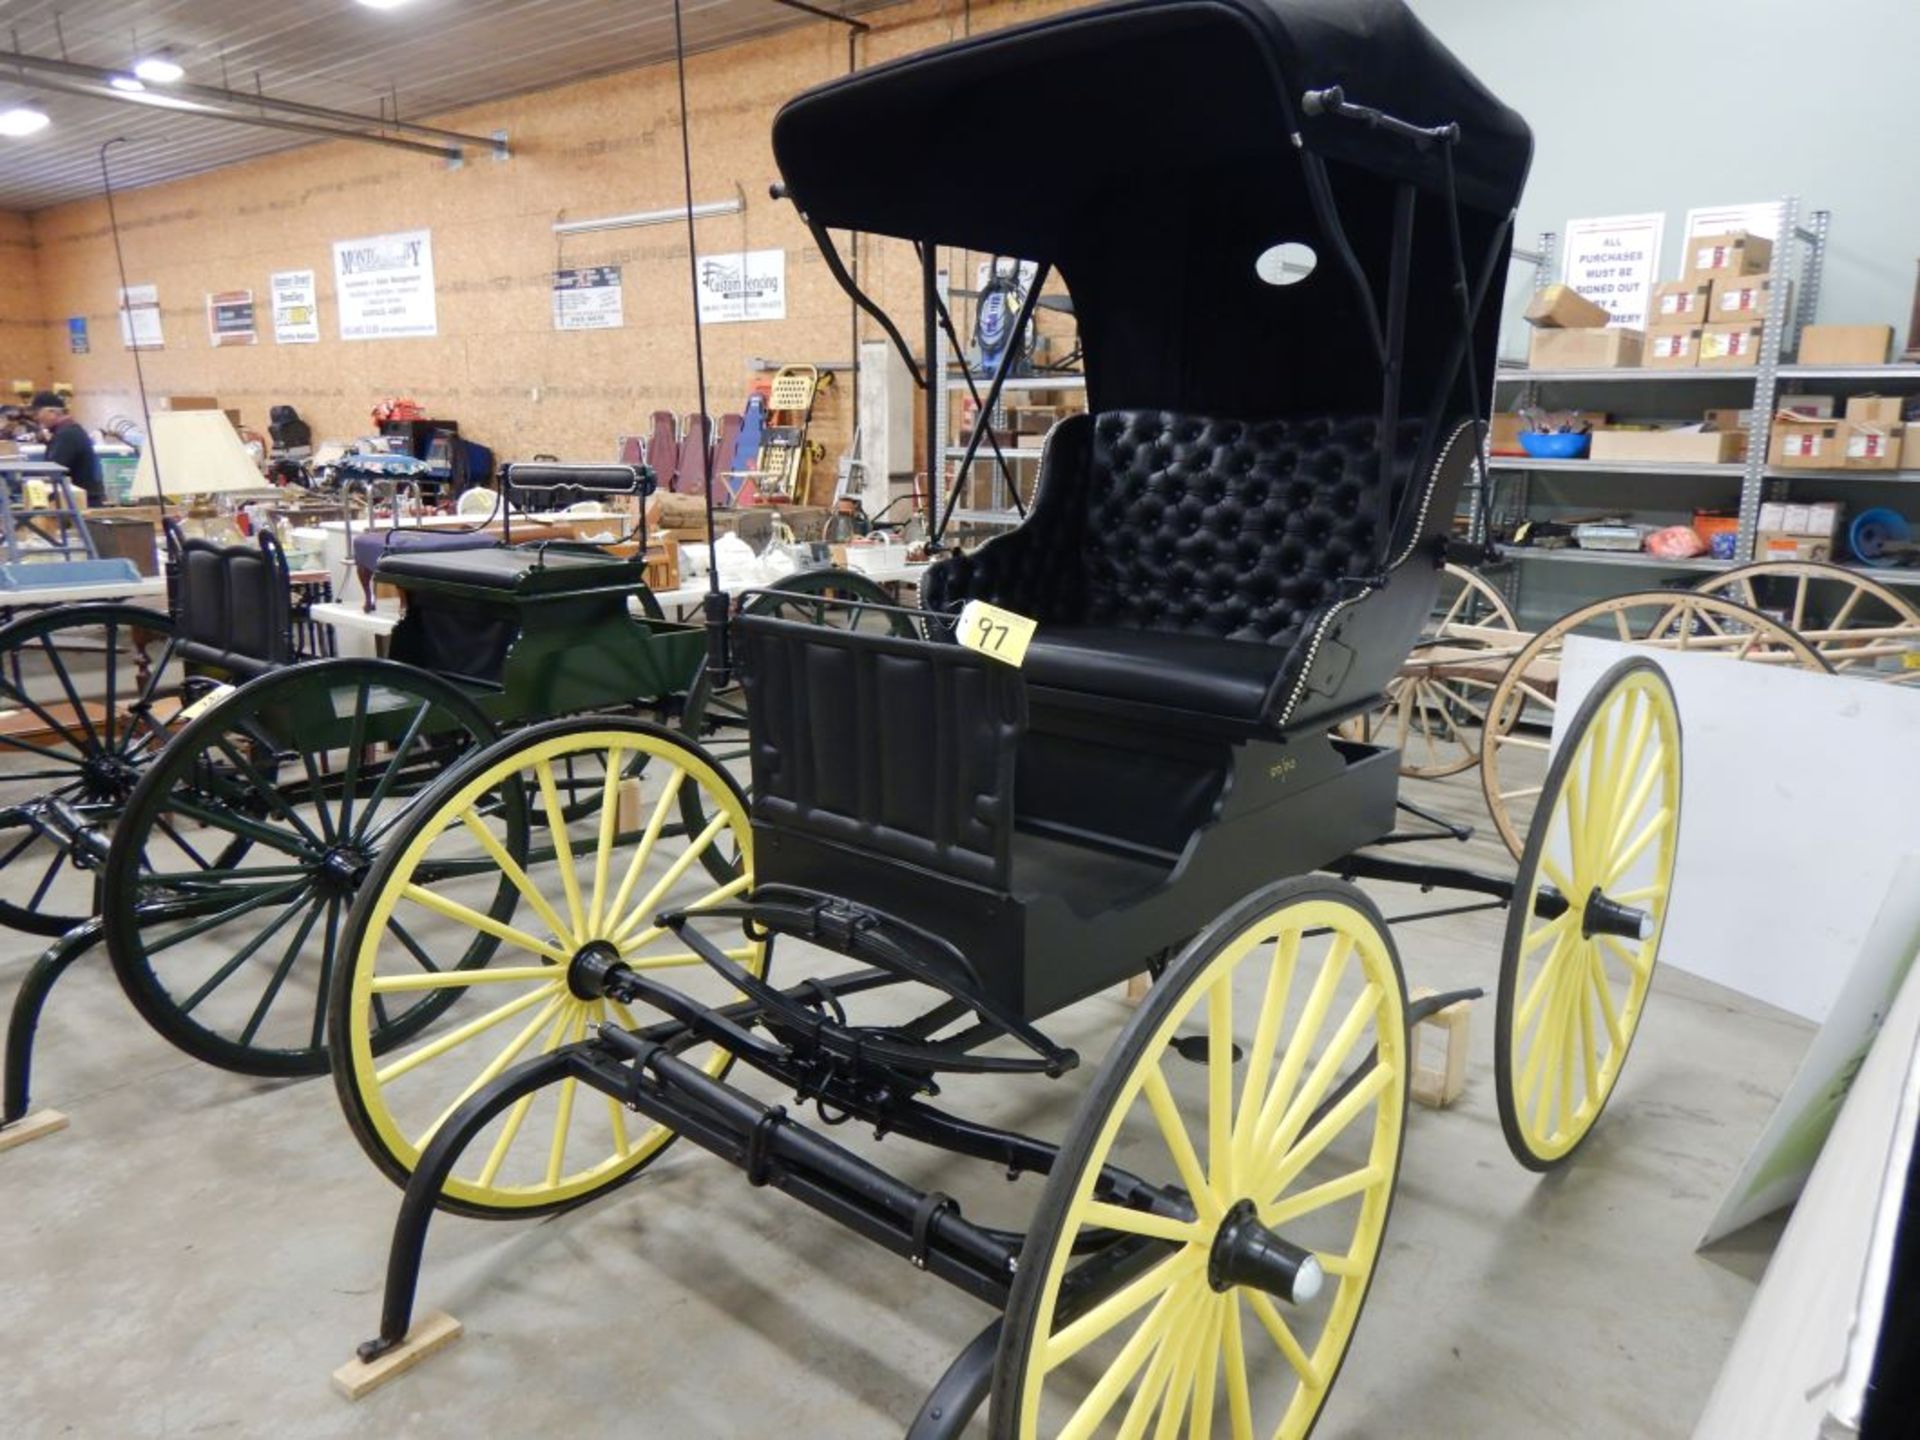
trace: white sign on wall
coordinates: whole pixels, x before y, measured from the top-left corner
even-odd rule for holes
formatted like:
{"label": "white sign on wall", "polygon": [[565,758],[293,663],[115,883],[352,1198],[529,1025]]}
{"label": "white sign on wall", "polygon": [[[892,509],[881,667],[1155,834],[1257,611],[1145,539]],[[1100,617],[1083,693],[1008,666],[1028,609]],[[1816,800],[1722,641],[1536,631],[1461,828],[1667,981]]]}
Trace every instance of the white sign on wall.
{"label": "white sign on wall", "polygon": [[703,324],[786,319],[785,251],[781,249],[699,256],[698,319]]}
{"label": "white sign on wall", "polygon": [[623,327],[622,267],[611,265],[555,270],[552,279],[553,324],[556,330],[589,330]]}
{"label": "white sign on wall", "polygon": [[1745,231],[1772,241],[1778,239],[1780,208],[1779,201],[1771,200],[1745,204],[1694,208],[1687,212],[1685,234],[1687,238],[1705,234],[1722,234],[1734,231]]}
{"label": "white sign on wall", "polygon": [[409,232],[334,242],[333,252],[340,334],[343,340],[431,337],[438,334],[431,235],[427,229]]}
{"label": "white sign on wall", "polygon": [[279,344],[297,344],[318,343],[320,336],[317,307],[316,273],[311,269],[273,273],[269,276],[274,340]]}
{"label": "white sign on wall", "polygon": [[118,293],[120,326],[123,346],[128,349],[164,349],[164,338],[156,286],[150,284],[120,288]]}
{"label": "white sign on wall", "polygon": [[1640,327],[1646,323],[1652,286],[1657,280],[1666,213],[1656,213],[1569,220],[1566,231],[1565,283],[1582,295],[1609,311],[1611,326]]}

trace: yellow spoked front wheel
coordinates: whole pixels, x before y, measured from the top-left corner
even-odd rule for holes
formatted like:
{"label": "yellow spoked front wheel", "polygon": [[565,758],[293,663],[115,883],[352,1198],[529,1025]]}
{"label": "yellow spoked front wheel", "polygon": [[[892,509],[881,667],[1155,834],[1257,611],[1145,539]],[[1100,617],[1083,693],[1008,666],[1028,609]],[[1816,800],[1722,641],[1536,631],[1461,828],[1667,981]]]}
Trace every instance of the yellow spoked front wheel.
{"label": "yellow spoked front wheel", "polygon": [[[435,1132],[463,1102],[517,1063],[581,1040],[599,1023],[641,1028],[649,1019],[570,980],[575,958],[606,953],[706,1004],[725,1005],[737,994],[655,918],[665,911],[692,911],[694,925],[752,973],[765,973],[765,941],[748,938],[738,921],[698,918],[698,912],[743,894],[752,886],[751,835],[741,788],[685,738],[640,721],[587,716],[532,727],[483,750],[444,777],[412,808],[364,887],[350,921],[332,1003],[332,1060],[337,1089],[357,1136],[380,1168],[402,1184]],[[569,1205],[633,1175],[674,1137],[667,1128],[636,1120],[611,1098],[581,1093],[570,1079],[521,1099],[473,1143],[442,1195],[445,1208],[480,1216],[520,1215]],[[376,1051],[374,1038],[388,1009],[425,990],[450,998],[432,1021]],[[459,969],[444,962],[467,952],[477,934],[497,942],[487,965]],[[725,1074],[731,1055],[702,1045],[684,1055],[714,1076]],[[498,904],[502,874],[510,881],[511,907]]]}
{"label": "yellow spoked front wheel", "polygon": [[1612,1093],[1645,1006],[1668,910],[1677,849],[1682,774],[1680,722],[1671,687],[1653,661],[1637,658],[1621,661],[1604,675],[1581,705],[1550,766],[1521,863],[1503,951],[1496,1015],[1496,1089],[1503,1130],[1516,1159],[1536,1171],[1564,1162],[1585,1139]]}
{"label": "yellow spoked front wheel", "polygon": [[[1397,955],[1379,913],[1359,891],[1338,882],[1298,878],[1257,893],[1206,930],[1153,988],[1103,1065],[1056,1163],[1020,1258],[996,1366],[991,1427],[996,1438],[1176,1435],[1297,1440],[1312,1429],[1345,1357],[1378,1260],[1400,1160],[1408,1081],[1404,987]],[[1070,1280],[1075,1262],[1110,1241],[1140,1247],[1131,1279],[1095,1298]]]}

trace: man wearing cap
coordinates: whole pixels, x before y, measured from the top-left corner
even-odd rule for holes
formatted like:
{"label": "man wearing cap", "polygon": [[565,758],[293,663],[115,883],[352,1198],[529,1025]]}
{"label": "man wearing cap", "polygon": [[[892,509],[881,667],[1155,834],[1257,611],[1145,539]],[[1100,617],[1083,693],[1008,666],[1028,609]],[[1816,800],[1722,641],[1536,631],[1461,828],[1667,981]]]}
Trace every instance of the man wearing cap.
{"label": "man wearing cap", "polygon": [[104,506],[106,498],[100,465],[90,436],[69,414],[65,400],[56,392],[48,391],[36,395],[31,402],[38,422],[49,436],[45,459],[66,469],[72,482],[83,489],[90,507]]}

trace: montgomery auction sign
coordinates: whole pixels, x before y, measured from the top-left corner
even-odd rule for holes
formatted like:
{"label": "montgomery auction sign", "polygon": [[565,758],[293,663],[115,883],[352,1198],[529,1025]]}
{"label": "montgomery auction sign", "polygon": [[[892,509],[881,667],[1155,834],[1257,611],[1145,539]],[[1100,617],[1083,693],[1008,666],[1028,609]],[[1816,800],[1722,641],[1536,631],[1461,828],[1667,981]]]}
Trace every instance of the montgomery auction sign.
{"label": "montgomery auction sign", "polygon": [[333,259],[341,340],[364,340],[436,336],[437,318],[431,232],[417,231],[333,242]]}

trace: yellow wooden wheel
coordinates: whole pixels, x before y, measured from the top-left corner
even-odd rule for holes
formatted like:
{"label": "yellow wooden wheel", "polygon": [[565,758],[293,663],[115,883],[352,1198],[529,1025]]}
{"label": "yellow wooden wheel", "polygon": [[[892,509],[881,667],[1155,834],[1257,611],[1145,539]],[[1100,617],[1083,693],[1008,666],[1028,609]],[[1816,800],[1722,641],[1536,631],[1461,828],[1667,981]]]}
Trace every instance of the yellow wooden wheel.
{"label": "yellow wooden wheel", "polygon": [[[643,1017],[570,981],[575,958],[611,949],[637,972],[669,971],[675,986],[705,1004],[726,1004],[736,993],[654,919],[665,910],[699,911],[740,895],[752,886],[751,834],[741,788],[686,738],[637,720],[585,716],[532,727],[483,750],[447,775],[411,808],[364,887],[349,924],[330,1014],[334,1076],[345,1111],[365,1149],[384,1171],[403,1184],[433,1134],[465,1100],[516,1063],[583,1039],[592,1025],[641,1027]],[[668,1128],[636,1122],[611,1098],[580,1096],[572,1079],[521,1100],[476,1140],[442,1194],[445,1208],[480,1216],[519,1215],[566,1206],[630,1177],[674,1138]],[[429,1026],[378,1052],[372,1038],[388,1006],[421,990],[456,996]],[[718,917],[694,923],[748,971],[764,974],[766,945]],[[478,932],[499,942],[485,967],[449,969],[439,959],[462,954]],[[728,1052],[702,1045],[685,1056],[717,1077],[732,1062]],[[518,903],[503,919],[486,909],[505,873]],[[700,805],[683,805],[690,787],[698,787]],[[682,817],[689,812],[704,819],[697,833]]]}
{"label": "yellow wooden wheel", "polygon": [[[1351,885],[1311,878],[1284,881],[1251,897],[1200,935],[1148,994],[1101,1069],[1056,1163],[1021,1255],[996,1366],[990,1430],[998,1440],[1152,1433],[1293,1440],[1310,1432],[1345,1357],[1380,1254],[1402,1148],[1408,1077],[1404,987],[1397,955],[1379,912]],[[1093,1301],[1070,1280],[1073,1259],[1109,1240],[1147,1247],[1132,1279]]]}
{"label": "yellow wooden wheel", "polygon": [[1504,946],[1496,1013],[1496,1089],[1503,1130],[1515,1157],[1530,1168],[1544,1171],[1565,1161],[1587,1136],[1615,1086],[1645,1006],[1667,916],[1677,849],[1682,777],[1680,722],[1671,687],[1652,660],[1636,657],[1614,665],[1586,697],[1550,766],[1521,863]]}

